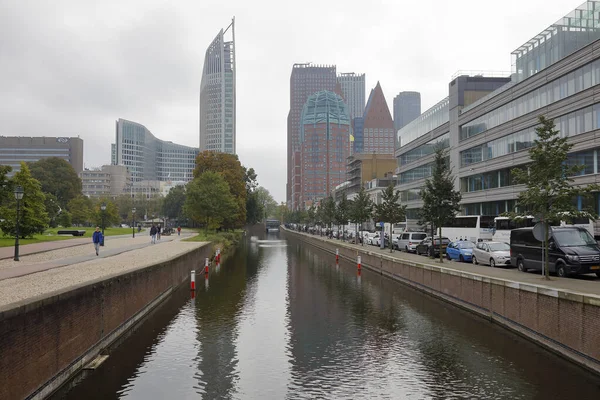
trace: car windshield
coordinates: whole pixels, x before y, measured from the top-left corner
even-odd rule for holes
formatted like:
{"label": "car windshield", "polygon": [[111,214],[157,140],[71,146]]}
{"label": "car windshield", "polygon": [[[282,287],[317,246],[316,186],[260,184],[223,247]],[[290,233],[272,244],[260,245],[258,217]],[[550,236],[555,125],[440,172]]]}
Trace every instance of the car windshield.
{"label": "car windshield", "polygon": [[465,249],[469,249],[474,247],[474,244],[471,242],[460,242],[458,245],[459,248]]}
{"label": "car windshield", "polygon": [[510,246],[506,243],[502,243],[498,242],[500,243],[489,243],[488,245],[490,249],[490,251],[508,251],[510,250]]}
{"label": "car windshield", "polygon": [[554,230],[552,233],[555,239],[561,246],[570,247],[582,246],[597,245],[597,244],[593,237],[585,230]]}

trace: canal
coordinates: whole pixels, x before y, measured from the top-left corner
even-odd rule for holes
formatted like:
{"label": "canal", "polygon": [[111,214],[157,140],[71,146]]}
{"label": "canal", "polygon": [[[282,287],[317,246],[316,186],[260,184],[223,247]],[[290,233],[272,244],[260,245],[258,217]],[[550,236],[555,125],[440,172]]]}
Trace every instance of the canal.
{"label": "canal", "polygon": [[202,276],[197,281],[198,290],[193,300],[185,284],[163,304],[134,332],[111,351],[110,356],[99,368],[85,374],[55,395],[54,399],[198,399],[254,399],[351,398],[377,399],[430,398],[561,399],[600,399],[600,379],[498,326],[376,274],[365,270],[358,277],[355,264],[342,261],[337,267],[333,256],[305,245],[281,233],[267,238],[280,241],[265,243],[245,243],[216,270],[211,271],[208,282]]}

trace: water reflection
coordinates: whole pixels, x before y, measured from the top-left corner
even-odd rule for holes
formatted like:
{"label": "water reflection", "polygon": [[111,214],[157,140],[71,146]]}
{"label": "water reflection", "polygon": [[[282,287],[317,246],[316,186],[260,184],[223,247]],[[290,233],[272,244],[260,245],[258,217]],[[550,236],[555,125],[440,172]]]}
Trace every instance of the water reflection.
{"label": "water reflection", "polygon": [[[358,274],[355,262],[336,261],[334,257],[290,239],[287,244],[263,246],[249,242],[210,274],[207,289],[199,289],[193,302],[186,287],[181,289],[112,354],[105,364],[64,396],[68,398],[141,398],[269,399],[328,398],[524,398],[598,398],[600,387],[598,379],[499,327],[366,270]],[[265,239],[282,239],[278,234]]]}

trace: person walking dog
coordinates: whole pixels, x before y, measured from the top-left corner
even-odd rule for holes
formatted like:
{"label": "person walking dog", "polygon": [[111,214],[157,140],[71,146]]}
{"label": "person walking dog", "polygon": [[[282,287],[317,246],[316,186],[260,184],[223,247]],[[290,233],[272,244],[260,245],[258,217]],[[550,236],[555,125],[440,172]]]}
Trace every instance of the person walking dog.
{"label": "person walking dog", "polygon": [[150,228],[151,243],[155,244],[156,242],[157,229],[155,225],[152,225],[151,230]]}
{"label": "person walking dog", "polygon": [[92,238],[96,253],[97,257],[99,254],[99,250],[100,244],[103,240],[103,237],[99,227],[96,227],[95,231]]}

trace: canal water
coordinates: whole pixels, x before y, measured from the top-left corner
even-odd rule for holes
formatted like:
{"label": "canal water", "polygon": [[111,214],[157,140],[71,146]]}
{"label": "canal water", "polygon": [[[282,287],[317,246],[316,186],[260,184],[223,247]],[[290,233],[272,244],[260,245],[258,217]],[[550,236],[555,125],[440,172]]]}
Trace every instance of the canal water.
{"label": "canal water", "polygon": [[303,399],[324,398],[357,399],[436,399],[459,398],[497,399],[600,399],[600,379],[496,325],[366,270],[358,277],[355,264],[342,261],[337,267],[333,256],[305,245],[292,238],[286,241],[282,233],[268,236],[275,242],[245,243],[216,270],[211,271],[208,281],[197,279],[197,292],[193,300],[186,284],[156,310],[138,329],[114,349],[102,365],[56,395],[54,399]]}

